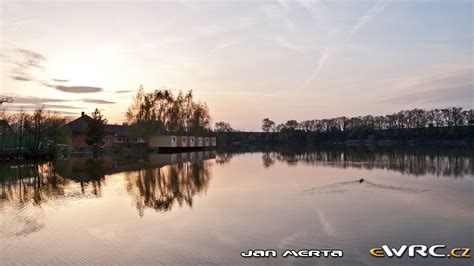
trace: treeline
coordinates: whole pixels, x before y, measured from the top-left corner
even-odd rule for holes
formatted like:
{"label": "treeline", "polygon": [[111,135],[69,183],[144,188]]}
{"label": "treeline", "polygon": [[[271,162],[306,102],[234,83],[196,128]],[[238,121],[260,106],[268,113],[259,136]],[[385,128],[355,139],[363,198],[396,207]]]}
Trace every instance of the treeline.
{"label": "treeline", "polygon": [[186,93],[180,92],[175,96],[170,90],[160,89],[146,93],[141,85],[127,112],[126,117],[132,134],[149,139],[152,135],[172,133],[173,134],[186,134],[199,135],[211,131],[210,126],[211,117],[206,103],[193,100],[192,90]]}
{"label": "treeline", "polygon": [[361,140],[366,141],[388,140],[395,141],[413,141],[422,142],[459,140],[463,139],[472,142],[473,136],[473,110],[463,110],[463,108],[451,107],[451,108],[427,110],[420,109],[404,110],[397,113],[381,116],[374,116],[370,115],[353,117],[339,117],[327,119],[318,119],[301,121],[291,120],[284,123],[278,124],[268,118],[262,119],[262,134],[256,133],[247,134],[242,132],[224,133],[229,131],[219,130],[221,143],[228,144],[234,142],[265,142],[269,143],[276,142],[307,142],[311,143],[326,142],[344,142]]}
{"label": "treeline", "polygon": [[473,110],[463,110],[463,108],[451,107],[451,108],[427,110],[419,109],[403,110],[396,113],[383,116],[374,116],[370,115],[353,117],[345,117],[345,116],[327,119],[321,119],[307,120],[299,122],[295,120],[290,120],[285,123],[276,125],[274,122],[267,118],[263,119],[262,124],[262,129],[264,132],[275,131],[280,132],[286,130],[300,130],[308,132],[351,132],[373,130],[398,129],[434,127],[449,127],[467,125],[474,122]]}

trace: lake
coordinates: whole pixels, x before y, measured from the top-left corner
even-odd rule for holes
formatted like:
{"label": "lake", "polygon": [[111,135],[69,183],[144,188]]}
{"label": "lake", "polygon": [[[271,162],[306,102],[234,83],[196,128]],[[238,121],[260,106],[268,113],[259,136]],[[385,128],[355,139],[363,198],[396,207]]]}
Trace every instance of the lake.
{"label": "lake", "polygon": [[[0,164],[1,186],[0,213],[0,265],[25,264],[62,265],[70,264],[177,265],[306,265],[435,265],[472,265],[472,258],[411,258],[406,254],[401,258],[377,258],[370,255],[368,250],[385,245],[398,249],[403,244],[446,245],[439,253],[448,253],[454,247],[473,247],[473,223],[474,156],[471,150],[456,148],[384,148],[340,147],[341,148],[239,150],[193,152],[177,154],[117,155],[93,158],[85,156],[53,161],[6,163]],[[338,249],[343,251],[343,258],[322,258],[281,257],[284,250]],[[279,256],[270,258],[242,258],[241,253],[250,249],[275,249]]]}

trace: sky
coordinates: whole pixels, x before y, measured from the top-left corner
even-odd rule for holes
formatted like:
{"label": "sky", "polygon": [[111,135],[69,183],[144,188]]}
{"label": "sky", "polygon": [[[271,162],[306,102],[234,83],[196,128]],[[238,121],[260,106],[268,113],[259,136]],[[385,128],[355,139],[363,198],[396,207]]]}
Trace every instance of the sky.
{"label": "sky", "polygon": [[320,119],[340,116],[381,115],[413,108],[473,107],[474,60],[473,53],[473,2],[457,0],[421,1],[326,1],[319,0],[265,1],[15,1],[0,0],[0,95],[14,97],[14,103],[1,105],[8,110],[33,109],[41,105],[69,116],[78,116],[82,111],[89,113],[99,107],[111,124],[124,122],[127,109],[140,84],[148,91],[161,88],[170,89],[174,92],[193,90],[195,98],[208,104],[213,122],[226,121],[238,130],[259,130],[262,119],[268,117],[278,123],[290,120]]}

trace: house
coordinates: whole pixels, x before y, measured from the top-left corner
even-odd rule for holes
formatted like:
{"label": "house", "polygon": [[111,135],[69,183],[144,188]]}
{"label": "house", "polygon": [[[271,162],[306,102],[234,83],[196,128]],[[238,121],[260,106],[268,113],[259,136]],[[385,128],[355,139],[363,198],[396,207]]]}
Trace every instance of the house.
{"label": "house", "polygon": [[[106,136],[104,138],[104,148],[122,147],[139,146],[147,146],[143,138],[132,137],[127,135],[126,131],[126,127],[123,125],[116,125],[106,124],[105,127]],[[71,140],[73,148],[77,150],[87,150],[90,148],[86,141],[86,137],[88,129],[88,124],[92,119],[91,117],[82,112],[81,116],[66,125],[70,128],[71,134]]]}

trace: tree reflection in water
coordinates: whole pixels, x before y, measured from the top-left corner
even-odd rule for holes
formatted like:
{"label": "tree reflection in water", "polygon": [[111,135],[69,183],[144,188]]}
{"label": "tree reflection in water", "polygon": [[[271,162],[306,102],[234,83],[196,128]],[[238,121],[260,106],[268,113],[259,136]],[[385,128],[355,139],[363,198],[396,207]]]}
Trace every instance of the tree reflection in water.
{"label": "tree reflection in water", "polygon": [[386,147],[346,146],[341,145],[316,147],[298,146],[282,146],[251,147],[237,146],[228,147],[224,150],[216,152],[216,162],[221,163],[228,163],[232,158],[232,154],[262,152],[262,163],[265,168],[271,167],[277,161],[293,166],[300,164],[342,168],[359,168],[367,170],[380,169],[390,170],[400,172],[404,174],[419,176],[429,174],[437,176],[458,177],[474,174],[474,153],[472,149],[461,147],[415,146],[390,146]]}
{"label": "tree reflection in water", "polygon": [[297,153],[274,153],[268,152],[263,154],[262,159],[264,166],[268,167],[268,161],[275,160],[285,162],[289,165],[295,165],[299,163],[310,165],[319,165],[328,167],[347,168],[358,168],[367,170],[380,169],[396,171],[405,174],[419,176],[429,174],[437,176],[456,177],[461,177],[474,174],[474,155],[469,151],[462,151],[422,150],[411,150],[407,151],[393,150],[388,150],[382,151],[378,150],[358,149],[346,149],[344,150],[322,150]]}
{"label": "tree reflection in water", "polygon": [[192,208],[193,202],[193,198],[195,195],[206,191],[211,177],[211,173],[210,169],[211,165],[211,161],[200,161],[196,162],[191,162],[168,165],[158,168],[145,169],[126,174],[126,182],[127,190],[131,196],[138,211],[140,216],[143,216],[146,208],[152,208],[158,211],[167,211],[171,209],[176,202],[181,207],[184,203]]}
{"label": "tree reflection in water", "polygon": [[180,206],[185,204],[192,207],[194,196],[207,190],[211,174],[210,168],[212,163],[206,159],[215,158],[215,153],[210,151],[176,154],[152,154],[137,157],[121,156],[103,156],[98,158],[82,157],[74,157],[70,159],[52,162],[7,164],[0,164],[1,189],[0,202],[0,211],[5,203],[22,205],[29,204],[39,205],[51,199],[101,197],[102,189],[105,184],[107,175],[124,172],[126,189],[132,198],[140,216],[144,214],[145,207],[161,211],[166,211],[171,209],[176,202]]}
{"label": "tree reflection in water", "polygon": [[[0,165],[1,190],[0,200],[0,208],[4,201],[21,205],[30,203],[39,205],[53,198],[68,197],[79,197],[100,196],[101,187],[105,176],[101,161],[89,159],[78,158],[72,160],[56,162],[43,162],[8,164],[4,164]],[[80,191],[73,190],[73,186],[75,183],[79,183]]]}
{"label": "tree reflection in water", "polygon": [[[54,172],[54,166],[52,162],[43,162],[45,163],[12,164],[8,164],[0,166],[1,186],[1,200],[18,204],[23,204],[32,203],[38,205],[50,198],[64,195],[64,188],[67,184],[69,182]],[[4,204],[0,204],[1,208]]]}

